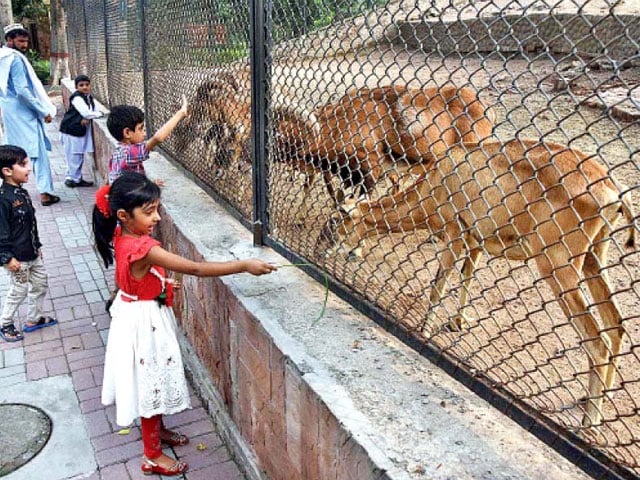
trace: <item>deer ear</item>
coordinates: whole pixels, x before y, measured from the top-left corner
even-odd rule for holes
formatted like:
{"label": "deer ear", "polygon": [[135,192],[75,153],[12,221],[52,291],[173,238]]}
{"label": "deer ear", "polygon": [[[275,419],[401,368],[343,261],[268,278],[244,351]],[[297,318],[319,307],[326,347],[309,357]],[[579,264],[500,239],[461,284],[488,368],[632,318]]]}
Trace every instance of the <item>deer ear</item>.
{"label": "deer ear", "polygon": [[356,208],[356,205],[358,201],[357,199],[353,197],[350,197],[345,200],[343,205],[349,210]]}
{"label": "deer ear", "polygon": [[358,211],[357,202],[356,198],[347,198],[338,208],[340,212],[344,215],[352,217],[357,216]]}

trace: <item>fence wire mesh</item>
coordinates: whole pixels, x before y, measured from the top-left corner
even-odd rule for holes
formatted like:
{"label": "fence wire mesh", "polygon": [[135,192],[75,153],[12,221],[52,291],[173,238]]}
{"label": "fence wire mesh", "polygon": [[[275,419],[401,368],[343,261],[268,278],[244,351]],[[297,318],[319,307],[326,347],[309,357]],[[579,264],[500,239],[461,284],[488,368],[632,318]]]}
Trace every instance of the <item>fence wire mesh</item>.
{"label": "fence wire mesh", "polygon": [[249,50],[249,23],[247,6],[243,2],[207,0],[185,1],[151,2],[146,11],[147,64],[146,81],[150,92],[147,111],[151,108],[150,121],[151,129],[155,130],[179,108],[181,96],[186,94],[192,106],[191,115],[177,127],[175,134],[165,148],[187,169],[247,218],[252,216],[250,78],[247,57]]}
{"label": "fence wire mesh", "polygon": [[[265,67],[270,101],[267,158],[268,238],[311,261],[380,310],[411,335],[464,365],[465,369],[583,440],[590,450],[601,452],[631,475],[640,475],[639,366],[640,325],[638,321],[640,255],[628,242],[636,232],[640,171],[640,8],[637,2],[589,1],[378,1],[278,0],[267,6],[269,50]],[[178,108],[182,93],[190,100],[190,114],[163,147],[179,163],[250,221],[256,186],[252,184],[250,21],[248,5],[234,0],[106,1],[105,5],[109,103],[145,104],[150,130],[155,131]],[[75,65],[88,64],[80,41],[81,9],[67,5]],[[136,34],[143,31],[145,51]]]}
{"label": "fence wire mesh", "polygon": [[[107,74],[109,97],[108,106],[127,104],[136,106],[145,109],[144,97],[145,79],[143,68],[143,23],[142,6],[140,0],[123,0],[119,1],[104,2],[104,9],[106,17],[105,27],[106,35],[105,39],[108,65]],[[97,23],[101,20],[94,18]]]}
{"label": "fence wire mesh", "polygon": [[84,2],[77,2],[66,0],[63,4],[67,18],[67,33],[70,58],[69,66],[71,75],[74,77],[80,74],[86,74],[88,70],[87,64],[88,60],[87,39],[85,24],[85,17]]}
{"label": "fence wire mesh", "polygon": [[105,5],[104,0],[85,0],[84,5],[86,16],[86,29],[87,41],[86,46],[88,55],[87,60],[87,70],[92,72],[91,84],[92,92],[98,100],[104,101],[109,98],[108,90],[106,46],[105,37]]}

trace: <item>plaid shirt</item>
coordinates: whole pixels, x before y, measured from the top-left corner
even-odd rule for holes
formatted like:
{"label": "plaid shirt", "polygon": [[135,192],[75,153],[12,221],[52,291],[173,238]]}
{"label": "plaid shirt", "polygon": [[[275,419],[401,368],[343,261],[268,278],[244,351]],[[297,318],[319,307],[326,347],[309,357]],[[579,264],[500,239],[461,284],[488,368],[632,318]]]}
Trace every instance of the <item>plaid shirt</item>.
{"label": "plaid shirt", "polygon": [[109,184],[111,184],[125,171],[133,171],[144,175],[145,173],[143,162],[149,158],[149,153],[146,147],[146,143],[134,144],[126,144],[118,143],[109,161]]}

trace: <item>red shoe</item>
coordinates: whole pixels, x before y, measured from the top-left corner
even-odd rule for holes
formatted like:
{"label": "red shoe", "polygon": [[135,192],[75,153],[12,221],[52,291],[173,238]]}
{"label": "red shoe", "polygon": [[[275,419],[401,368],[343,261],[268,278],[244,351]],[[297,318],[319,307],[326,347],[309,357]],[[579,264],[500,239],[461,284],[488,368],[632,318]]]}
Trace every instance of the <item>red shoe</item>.
{"label": "red shoe", "polygon": [[188,469],[188,465],[184,462],[176,460],[170,467],[163,467],[159,465],[151,460],[143,457],[143,462],[141,466],[141,469],[144,475],[159,474],[165,476],[172,476],[179,475],[183,473]]}
{"label": "red shoe", "polygon": [[183,446],[189,443],[189,439],[187,436],[177,432],[166,429],[161,431],[160,436],[162,442],[171,446]]}

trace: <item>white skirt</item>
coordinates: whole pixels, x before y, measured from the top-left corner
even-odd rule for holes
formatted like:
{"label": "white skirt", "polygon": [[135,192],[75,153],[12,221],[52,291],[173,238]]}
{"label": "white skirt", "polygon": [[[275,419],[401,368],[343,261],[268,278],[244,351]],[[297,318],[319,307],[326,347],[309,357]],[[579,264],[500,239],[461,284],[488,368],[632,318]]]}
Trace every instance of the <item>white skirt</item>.
{"label": "white skirt", "polygon": [[172,414],[190,408],[190,399],[179,346],[176,335],[176,322],[171,308],[160,306],[155,300],[127,302],[123,301],[119,292],[110,310],[112,318],[106,350],[102,391],[102,405],[116,404],[116,423],[121,426],[130,426],[137,417],[148,418],[158,414]]}

